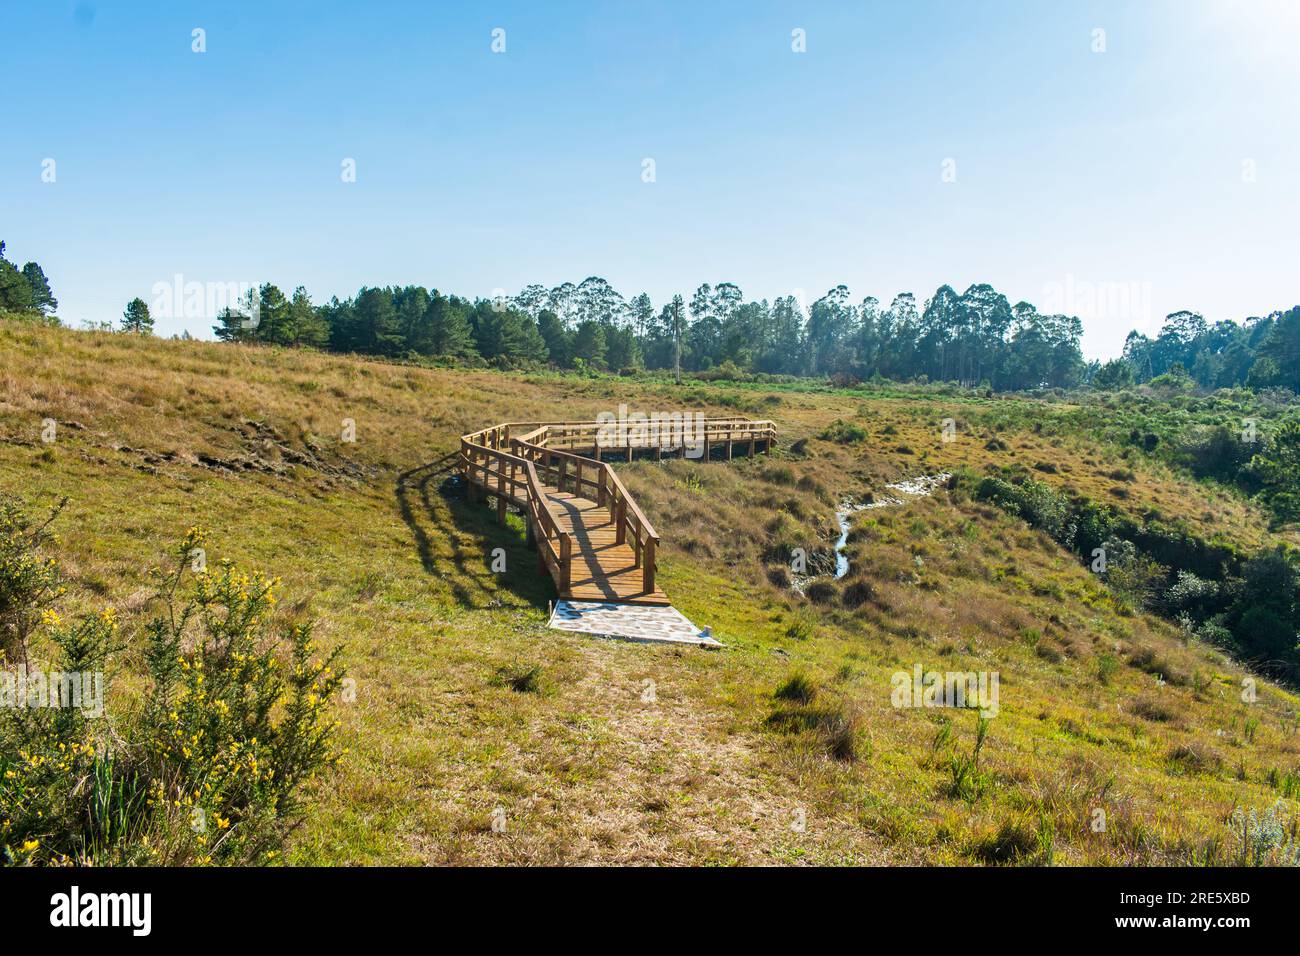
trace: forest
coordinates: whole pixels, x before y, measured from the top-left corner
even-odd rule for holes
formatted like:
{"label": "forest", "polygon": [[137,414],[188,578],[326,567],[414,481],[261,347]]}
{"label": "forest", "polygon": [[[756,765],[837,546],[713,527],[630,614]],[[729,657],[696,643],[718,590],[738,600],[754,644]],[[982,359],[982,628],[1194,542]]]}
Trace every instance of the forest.
{"label": "forest", "polygon": [[1082,324],[1078,317],[1042,313],[1026,301],[1013,304],[990,284],[977,284],[960,293],[945,284],[921,305],[911,293],[899,293],[886,306],[870,295],[855,303],[846,285],[838,285],[805,308],[795,296],[748,301],[734,283],[701,284],[687,300],[679,294],[657,308],[647,293],[625,298],[603,279],[594,277],[550,289],[532,284],[511,297],[472,300],[418,286],[363,288],[353,297],[316,306],[301,286],[288,299],[275,285],[265,284],[239,308],[223,310],[213,331],[224,340],[322,347],[330,351],[513,367],[544,362],[559,368],[607,370],[669,369],[720,374],[750,373],[830,378],[842,384],[878,378],[902,381],[947,381],[1008,391],[1090,385],[1108,390],[1168,377],[1206,388],[1245,386],[1300,388],[1300,309],[1212,325],[1195,312],[1172,313],[1155,339],[1131,332],[1122,358],[1105,363],[1084,360],[1080,347]]}
{"label": "forest", "polygon": [[[626,298],[602,277],[589,277],[577,284],[529,285],[513,296],[471,299],[416,285],[362,288],[352,297],[316,304],[301,285],[289,297],[275,284],[265,283],[216,315],[215,334],[220,340],[318,348],[334,352],[507,368],[546,364],[557,368],[621,372],[674,369],[723,377],[740,373],[829,378],[839,384],[875,379],[915,382],[943,382],[1008,391],[1089,386],[1106,391],[1154,381],[1182,388],[1282,387],[1300,393],[1300,307],[1245,319],[1210,321],[1188,309],[1169,314],[1155,338],[1131,331],[1121,357],[1107,362],[1085,359],[1081,351],[1082,321],[1074,316],[1042,313],[1028,301],[1014,303],[988,283],[974,284],[961,293],[945,284],[922,304],[908,291],[884,304],[872,295],[855,302],[846,285],[838,285],[807,306],[796,295],[748,301],[735,283],[701,284],[689,298],[677,294],[658,308],[646,292]],[[8,262],[0,241],[0,312],[52,320],[58,304],[40,264]],[[153,324],[148,303],[139,297],[130,302],[119,326],[125,331],[148,332]]]}

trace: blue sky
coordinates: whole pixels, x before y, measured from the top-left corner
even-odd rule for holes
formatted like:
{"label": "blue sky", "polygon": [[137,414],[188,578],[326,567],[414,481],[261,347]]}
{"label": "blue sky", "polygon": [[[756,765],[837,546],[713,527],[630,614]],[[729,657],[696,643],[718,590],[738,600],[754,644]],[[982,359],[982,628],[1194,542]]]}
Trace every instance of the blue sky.
{"label": "blue sky", "polygon": [[[1154,2],[666,3],[252,3],[0,2],[0,57],[6,82],[0,157],[0,231],[10,259],[43,264],[69,324],[118,319],[126,301],[181,273],[187,281],[305,284],[317,302],[370,285],[418,283],[471,296],[602,275],[627,296],[646,290],[657,302],[704,282],[734,281],[752,299],[800,292],[810,301],[838,283],[882,299],[986,280],[1008,295],[1082,315],[1088,356],[1115,356],[1130,327],[1154,332],[1165,314],[1183,307],[1234,320],[1297,304],[1300,255],[1300,1]],[[162,318],[158,333],[211,334],[206,319]],[[207,53],[191,52],[193,28],[206,30]],[[492,29],[505,29],[506,52],[492,53]],[[343,159],[356,160],[356,183],[341,181]],[[806,53],[791,51],[793,29],[806,31]],[[42,182],[42,161],[53,158],[56,181]],[[655,160],[655,182],[642,181],[643,159]],[[1093,52],[1096,29],[1105,30],[1105,52]]]}

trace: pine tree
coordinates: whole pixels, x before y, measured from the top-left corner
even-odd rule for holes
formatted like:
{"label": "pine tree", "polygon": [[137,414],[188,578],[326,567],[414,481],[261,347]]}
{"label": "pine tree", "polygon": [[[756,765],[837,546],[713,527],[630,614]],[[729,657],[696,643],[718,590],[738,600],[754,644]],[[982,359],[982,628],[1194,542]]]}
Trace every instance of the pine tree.
{"label": "pine tree", "polygon": [[606,356],[606,341],[604,327],[598,322],[594,320],[588,320],[579,324],[576,333],[574,343],[574,356],[590,366],[596,368],[605,368]]}
{"label": "pine tree", "polygon": [[572,343],[570,335],[555,312],[549,309],[543,309],[538,315],[538,327],[547,349],[549,361],[554,365],[564,367],[572,364]]}
{"label": "pine tree", "polygon": [[295,336],[292,326],[289,304],[281,290],[272,283],[265,283],[258,289],[258,313],[259,321],[252,337],[260,341],[283,345],[292,344]]}
{"label": "pine tree", "polygon": [[123,332],[142,334],[152,334],[154,324],[147,305],[141,298],[137,297],[129,302],[124,312],[121,328]]}
{"label": "pine tree", "polygon": [[238,308],[227,306],[217,315],[217,323],[212,329],[217,338],[223,341],[240,342],[256,339],[260,318],[253,315],[257,292],[250,289]]}
{"label": "pine tree", "polygon": [[54,297],[47,279],[41,267],[36,262],[27,262],[22,269],[22,275],[31,290],[31,298],[33,307],[43,315],[50,315],[57,309],[58,301]]}
{"label": "pine tree", "polygon": [[15,312],[26,312],[34,308],[32,289],[23,273],[15,266],[4,258],[5,243],[0,239],[0,310]]}
{"label": "pine tree", "polygon": [[430,300],[426,313],[425,324],[429,330],[430,354],[450,358],[467,358],[476,354],[472,331],[462,302],[457,299],[444,297],[435,290]]}
{"label": "pine tree", "polygon": [[321,312],[312,305],[310,297],[304,287],[300,286],[295,289],[289,307],[289,324],[292,330],[292,345],[321,348],[329,342],[329,328]]}
{"label": "pine tree", "polygon": [[369,354],[394,355],[401,351],[402,339],[390,289],[366,288],[359,293],[355,305],[358,339],[358,350]]}
{"label": "pine tree", "polygon": [[1262,355],[1272,360],[1277,370],[1277,379],[1279,383],[1300,393],[1300,305],[1278,317],[1260,351]]}

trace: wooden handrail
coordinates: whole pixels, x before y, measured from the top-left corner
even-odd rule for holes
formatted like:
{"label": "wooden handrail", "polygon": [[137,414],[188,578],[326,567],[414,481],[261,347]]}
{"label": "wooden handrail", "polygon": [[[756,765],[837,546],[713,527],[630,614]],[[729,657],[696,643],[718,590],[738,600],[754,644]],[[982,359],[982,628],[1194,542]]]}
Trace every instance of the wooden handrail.
{"label": "wooden handrail", "polygon": [[[584,497],[588,488],[599,506],[608,508],[619,546],[629,542],[636,566],[642,570],[642,589],[646,595],[654,593],[659,535],[608,462],[600,460],[600,432],[620,422],[563,421],[559,422],[507,422],[464,435],[461,439],[461,468],[467,480],[497,498],[499,514],[504,521],[506,499],[513,501],[528,512],[529,528],[538,544],[541,563],[552,572],[562,594],[568,594],[572,578],[573,543],[571,534],[560,527],[561,518],[546,493],[547,484],[564,491],[570,484],[575,497]],[[727,442],[727,459],[736,441],[748,441],[752,452],[755,442],[762,440],[769,451],[777,435],[774,421],[733,418],[696,420],[689,412],[680,416],[622,422],[633,431],[677,421],[683,429],[669,439],[684,440],[687,428],[693,432],[702,424],[705,450],[714,438]],[[595,458],[554,446],[552,439],[569,447],[585,447],[590,440]],[[629,439],[615,448],[629,453],[638,445]]]}

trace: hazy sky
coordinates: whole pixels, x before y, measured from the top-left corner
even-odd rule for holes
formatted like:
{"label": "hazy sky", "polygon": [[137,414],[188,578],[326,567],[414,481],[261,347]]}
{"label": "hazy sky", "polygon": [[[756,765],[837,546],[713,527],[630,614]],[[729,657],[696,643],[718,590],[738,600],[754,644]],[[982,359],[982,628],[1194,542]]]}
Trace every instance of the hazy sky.
{"label": "hazy sky", "polygon": [[[152,300],[156,282],[305,284],[317,302],[370,285],[417,283],[471,296],[602,275],[627,296],[647,290],[656,302],[705,282],[734,281],[752,299],[800,292],[810,301],[841,282],[859,299],[989,282],[1012,299],[1082,316],[1088,357],[1117,355],[1130,327],[1154,332],[1167,312],[1191,307],[1213,320],[1262,314],[1300,302],[1300,0],[1127,2],[669,3],[157,3],[0,1],[0,53],[6,93],[0,128],[0,232],[11,260],[43,264],[69,324],[117,319],[131,296]],[[211,335],[208,317],[161,319],[157,332]],[[206,53],[192,52],[194,28],[206,30]],[[342,182],[343,160],[355,160],[356,182]],[[505,53],[491,51],[495,28],[505,30]],[[793,30],[805,30],[806,52],[793,52]],[[644,160],[654,159],[654,182],[643,181]]]}

